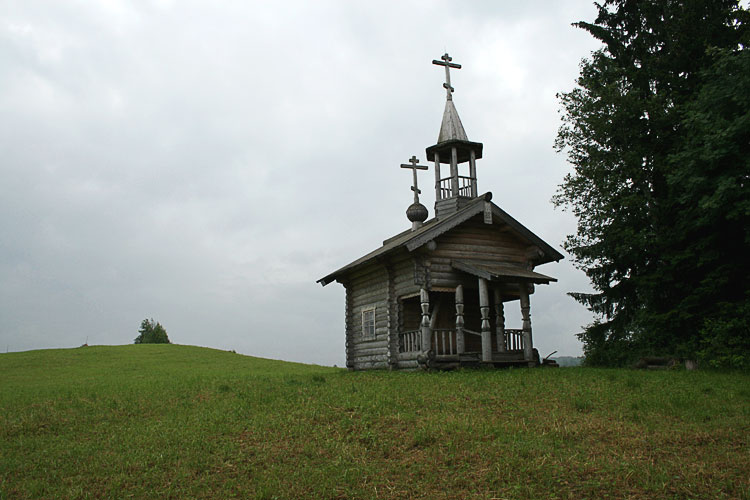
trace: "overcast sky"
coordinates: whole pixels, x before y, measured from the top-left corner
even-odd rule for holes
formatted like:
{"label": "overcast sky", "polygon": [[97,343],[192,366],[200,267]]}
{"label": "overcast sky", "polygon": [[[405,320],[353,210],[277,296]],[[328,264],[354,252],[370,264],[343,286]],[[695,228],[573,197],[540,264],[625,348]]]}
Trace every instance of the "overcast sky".
{"label": "overcast sky", "polygon": [[[492,191],[493,201],[556,249],[576,225],[571,215],[554,208],[549,201],[570,166],[552,147],[560,121],[555,93],[572,89],[580,61],[599,45],[571,22],[594,19],[596,11],[591,0],[509,2],[403,1],[353,2],[349,0],[264,2],[5,1],[0,4],[0,347],[4,351],[132,343],[144,317],[162,322],[173,342],[227,349],[250,355],[330,365],[344,365],[344,290],[337,282],[322,288],[316,280],[381,245],[383,239],[410,227],[404,211],[411,202],[411,172],[398,167],[414,154],[424,162],[424,149],[436,142],[444,106],[443,69],[430,64],[447,50],[462,69],[453,71],[454,100],[470,140],[484,143],[484,158],[478,162],[479,192]],[[535,344],[542,354],[580,355],[581,347],[574,335],[592,316],[565,293],[588,289],[587,278],[567,261],[537,268],[560,281],[537,289],[531,300]],[[432,171],[421,173],[422,201],[433,213]],[[520,327],[520,314],[507,307],[508,327]]]}

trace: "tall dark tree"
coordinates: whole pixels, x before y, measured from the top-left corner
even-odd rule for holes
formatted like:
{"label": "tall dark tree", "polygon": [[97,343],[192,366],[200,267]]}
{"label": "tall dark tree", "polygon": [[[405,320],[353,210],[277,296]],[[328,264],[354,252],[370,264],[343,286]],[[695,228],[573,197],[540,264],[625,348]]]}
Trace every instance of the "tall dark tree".
{"label": "tall dark tree", "polygon": [[[642,354],[657,353],[694,356],[701,350],[701,336],[710,325],[747,300],[748,266],[740,256],[748,253],[748,181],[747,94],[738,96],[742,82],[725,76],[727,70],[739,71],[747,55],[748,13],[732,0],[609,0],[599,6],[596,21],[576,23],[604,44],[602,48],[582,63],[577,88],[559,96],[563,106],[563,122],[555,146],[566,151],[575,171],[566,177],[553,203],[570,209],[578,219],[577,234],[568,237],[564,247],[591,280],[595,292],[571,294],[596,314],[598,319],[579,335],[589,364],[622,364]],[[726,134],[715,126],[728,128]]]}
{"label": "tall dark tree", "polygon": [[134,341],[135,344],[158,343],[171,343],[169,339],[166,331],[162,325],[158,322],[156,322],[152,319],[144,319],[139,330],[139,334]]}
{"label": "tall dark tree", "polygon": [[682,125],[685,141],[671,158],[670,171],[667,177],[672,211],[680,215],[665,236],[672,249],[671,272],[684,275],[685,286],[677,308],[681,321],[700,325],[700,338],[689,343],[691,348],[698,347],[698,355],[712,365],[750,369],[750,201],[750,50],[717,49],[709,51],[714,58],[712,65],[702,72],[702,84],[694,100],[684,107]]}

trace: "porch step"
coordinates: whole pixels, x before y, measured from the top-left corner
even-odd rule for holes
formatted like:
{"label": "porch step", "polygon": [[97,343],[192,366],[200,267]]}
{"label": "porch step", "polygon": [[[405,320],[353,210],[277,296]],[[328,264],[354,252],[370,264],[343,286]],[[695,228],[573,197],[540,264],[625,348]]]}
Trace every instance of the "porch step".
{"label": "porch step", "polygon": [[446,355],[435,355],[434,362],[436,368],[451,369],[461,367],[475,367],[491,365],[496,367],[513,366],[526,366],[527,362],[524,359],[523,351],[517,350],[500,353],[494,351],[491,362],[483,362],[481,352],[466,352],[462,354]]}
{"label": "porch step", "polygon": [[524,361],[524,352],[521,350],[513,350],[515,351],[497,352],[493,352],[492,355],[493,362],[516,361]]}

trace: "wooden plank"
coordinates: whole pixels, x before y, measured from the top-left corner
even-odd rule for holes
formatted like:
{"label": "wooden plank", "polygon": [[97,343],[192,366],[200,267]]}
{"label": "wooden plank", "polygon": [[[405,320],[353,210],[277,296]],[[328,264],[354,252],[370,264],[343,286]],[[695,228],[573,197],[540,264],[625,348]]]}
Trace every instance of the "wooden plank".
{"label": "wooden plank", "polygon": [[414,265],[411,265],[409,268],[398,271],[396,271],[396,275],[394,279],[394,284],[398,286],[405,283],[414,283]]}
{"label": "wooden plank", "polygon": [[349,271],[347,278],[350,280],[361,279],[370,276],[374,274],[384,274],[385,272],[383,265],[377,261],[371,261],[370,263]]}
{"label": "wooden plank", "polygon": [[351,281],[359,286],[367,286],[371,285],[375,283],[384,282],[387,278],[386,273],[382,269],[375,273],[370,273],[366,275],[355,279]]}
{"label": "wooden plank", "polygon": [[386,305],[384,301],[380,300],[375,300],[374,296],[370,298],[365,297],[362,301],[352,300],[353,314],[358,315],[364,310],[374,307],[376,308],[376,314],[378,313],[377,309],[384,308]]}
{"label": "wooden plank", "polygon": [[505,246],[516,248],[526,248],[530,246],[529,243],[518,238],[512,233],[503,231],[503,227],[497,226],[464,226],[454,229],[436,238],[436,243],[454,243],[468,241],[476,242],[478,244],[487,244]]}
{"label": "wooden plank", "polygon": [[[435,251],[433,258],[437,258],[442,257],[448,259],[454,259],[456,255],[463,255],[463,258],[478,260],[485,259],[508,258],[526,262],[528,259],[524,253],[513,248],[495,247],[479,245],[463,244],[464,245],[455,244],[453,245],[444,245]],[[466,254],[471,254],[467,258]]]}
{"label": "wooden plank", "polygon": [[381,291],[380,295],[376,292],[369,292],[366,294],[354,295],[352,298],[352,303],[355,313],[358,309],[367,308],[371,306],[378,307],[382,307],[386,304],[383,299],[382,295],[385,291]]}
{"label": "wooden plank", "polygon": [[384,280],[377,280],[366,284],[362,284],[356,285],[356,295],[365,295],[369,293],[381,291],[386,288],[387,282]]}
{"label": "wooden plank", "polygon": [[454,271],[449,273],[440,272],[438,273],[434,273],[431,277],[433,288],[438,287],[449,287],[454,284],[461,279],[461,275],[458,271]]}
{"label": "wooden plank", "polygon": [[360,350],[364,348],[380,348],[387,347],[388,339],[387,335],[383,335],[378,338],[365,338],[355,339],[354,346],[355,350]]}
{"label": "wooden plank", "polygon": [[353,339],[353,345],[356,346],[364,343],[387,342],[388,337],[385,331],[383,331],[379,334],[377,334],[373,337],[364,337],[360,334],[355,335]]}
{"label": "wooden plank", "polygon": [[386,280],[382,279],[375,280],[366,282],[356,283],[352,286],[354,290],[357,295],[370,292],[376,290],[380,290],[386,287]]}
{"label": "wooden plank", "polygon": [[379,362],[387,363],[387,356],[384,352],[379,354],[365,355],[359,355],[355,356],[355,363],[371,362],[381,363]]}
{"label": "wooden plank", "polygon": [[521,252],[517,252],[513,249],[508,249],[497,247],[491,247],[467,245],[445,245],[435,252],[435,257],[443,257],[447,259],[486,260],[494,261],[495,260],[511,260],[514,262],[528,262],[527,257]]}
{"label": "wooden plank", "polygon": [[415,359],[413,360],[399,360],[397,366],[399,370],[411,371],[419,369],[419,362]]}
{"label": "wooden plank", "polygon": [[439,244],[444,243],[464,241],[468,239],[473,241],[484,242],[488,244],[504,244],[516,247],[528,246],[530,244],[519,239],[512,234],[501,231],[499,226],[495,226],[489,227],[485,225],[480,226],[476,225],[473,226],[467,225],[456,228],[437,237],[435,241]]}
{"label": "wooden plank", "polygon": [[384,353],[380,354],[372,355],[365,355],[361,356],[359,355],[355,356],[355,363],[383,363],[387,365],[387,355]]}
{"label": "wooden plank", "polygon": [[383,299],[383,294],[386,290],[382,290],[378,291],[372,291],[365,293],[353,295],[352,299],[354,308],[358,308],[364,307],[370,305],[385,305],[385,301]]}
{"label": "wooden plank", "polygon": [[358,293],[365,291],[372,290],[372,289],[385,287],[386,280],[384,277],[371,280],[365,280],[358,282],[352,282],[352,286],[354,291]]}
{"label": "wooden plank", "polygon": [[372,356],[385,356],[387,359],[387,345],[383,345],[382,347],[366,349],[362,348],[363,349],[355,349],[354,355],[355,359],[359,359],[363,357]]}
{"label": "wooden plank", "polygon": [[355,283],[383,277],[385,273],[384,269],[382,265],[378,264],[377,266],[368,266],[360,270],[355,271],[351,273],[348,277],[349,281]]}
{"label": "wooden plank", "polygon": [[398,289],[402,289],[416,286],[418,290],[418,285],[415,281],[413,267],[405,275],[401,276],[394,280],[394,286]]}
{"label": "wooden plank", "polygon": [[399,353],[398,356],[398,361],[416,360],[421,353],[417,351],[413,351],[411,352]]}
{"label": "wooden plank", "polygon": [[[439,258],[445,259],[449,261],[454,260],[456,255],[462,255],[462,258],[473,260],[479,260],[486,259],[493,260],[506,258],[521,262],[529,262],[528,257],[522,252],[512,248],[502,247],[497,247],[467,244],[460,245],[458,244],[452,245],[445,245],[436,250],[433,256],[434,259]],[[465,254],[471,254],[468,258]]]}
{"label": "wooden plank", "polygon": [[432,288],[436,288],[451,287],[456,285],[456,284],[461,282],[461,277],[458,275],[452,276],[446,275],[432,281]]}
{"label": "wooden plank", "polygon": [[383,361],[375,362],[371,362],[356,362],[354,369],[357,370],[375,370],[380,369],[384,370],[387,369],[387,362]]}
{"label": "wooden plank", "polygon": [[353,345],[355,348],[360,345],[371,344],[374,346],[379,345],[385,345],[388,339],[387,334],[383,333],[383,334],[372,337],[355,336],[353,340]]}
{"label": "wooden plank", "polygon": [[452,272],[454,271],[451,265],[451,259],[447,257],[434,261],[431,265],[431,273],[441,273]]}
{"label": "wooden plank", "polygon": [[492,254],[506,254],[523,256],[528,259],[528,252],[525,248],[491,242],[486,243],[476,241],[466,237],[459,241],[451,242],[441,241],[433,253],[433,256],[441,256],[447,252],[462,251],[477,251]]}
{"label": "wooden plank", "polygon": [[496,226],[489,227],[485,225],[475,224],[471,221],[459,227],[453,229],[436,237],[436,242],[453,240],[458,241],[468,238],[476,239],[480,241],[497,242],[512,242],[513,246],[528,245],[529,243],[522,241],[512,234],[508,234],[500,230],[503,226]]}
{"label": "wooden plank", "polygon": [[394,286],[394,292],[397,297],[411,296],[418,295],[420,287],[414,284],[411,284],[407,286]]}

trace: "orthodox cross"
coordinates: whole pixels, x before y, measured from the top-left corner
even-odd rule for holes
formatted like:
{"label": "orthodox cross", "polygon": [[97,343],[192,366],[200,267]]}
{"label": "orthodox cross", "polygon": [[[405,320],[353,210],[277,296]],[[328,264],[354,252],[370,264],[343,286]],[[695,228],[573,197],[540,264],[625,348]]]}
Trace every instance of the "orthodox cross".
{"label": "orthodox cross", "polygon": [[418,189],[417,178],[417,170],[427,170],[428,166],[418,165],[419,161],[414,155],[408,160],[411,164],[400,164],[401,168],[405,168],[412,169],[413,173],[413,185],[411,189],[414,193],[414,204],[419,203],[419,194],[421,194],[421,190]]}
{"label": "orthodox cross", "polygon": [[452,58],[446,53],[441,57],[442,61],[434,60],[432,62],[433,64],[445,67],[446,81],[443,85],[447,92],[447,100],[452,100],[452,93],[455,89],[451,86],[450,77],[450,68],[461,69],[461,65],[456,63],[452,63]]}

